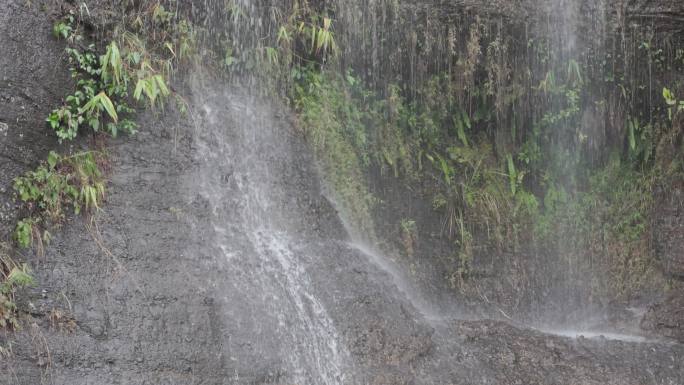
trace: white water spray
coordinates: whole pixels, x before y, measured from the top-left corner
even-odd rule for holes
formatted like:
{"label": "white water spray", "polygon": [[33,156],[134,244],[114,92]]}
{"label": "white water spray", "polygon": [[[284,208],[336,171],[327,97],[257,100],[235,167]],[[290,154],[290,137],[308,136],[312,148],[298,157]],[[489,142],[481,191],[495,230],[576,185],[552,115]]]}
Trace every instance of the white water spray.
{"label": "white water spray", "polygon": [[[218,92],[202,100],[205,109],[203,119],[197,128],[198,160],[200,164],[198,191],[211,206],[214,235],[212,240],[236,273],[225,280],[234,280],[233,284],[236,289],[248,296],[248,306],[267,310],[276,330],[263,331],[266,339],[254,343],[268,351],[277,350],[276,356],[284,362],[283,373],[277,375],[287,378],[288,383],[336,385],[344,383],[348,353],[342,344],[334,324],[316,295],[305,268],[305,259],[298,254],[296,234],[292,234],[288,225],[287,213],[283,213],[279,203],[278,178],[271,169],[272,156],[287,159],[289,150],[282,142],[277,126],[268,108],[257,107],[256,101]],[[235,239],[244,239],[247,244],[236,248]],[[265,322],[255,318],[254,323]]]}

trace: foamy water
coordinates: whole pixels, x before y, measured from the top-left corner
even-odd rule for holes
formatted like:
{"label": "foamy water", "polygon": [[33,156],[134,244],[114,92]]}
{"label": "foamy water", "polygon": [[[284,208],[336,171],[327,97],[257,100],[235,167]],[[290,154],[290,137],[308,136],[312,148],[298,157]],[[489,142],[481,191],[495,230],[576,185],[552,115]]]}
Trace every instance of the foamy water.
{"label": "foamy water", "polygon": [[547,334],[551,334],[576,339],[580,338],[593,339],[602,339],[619,341],[641,343],[650,341],[648,338],[637,335],[623,334],[612,332],[593,331],[571,330],[559,330],[537,329],[540,331]]}

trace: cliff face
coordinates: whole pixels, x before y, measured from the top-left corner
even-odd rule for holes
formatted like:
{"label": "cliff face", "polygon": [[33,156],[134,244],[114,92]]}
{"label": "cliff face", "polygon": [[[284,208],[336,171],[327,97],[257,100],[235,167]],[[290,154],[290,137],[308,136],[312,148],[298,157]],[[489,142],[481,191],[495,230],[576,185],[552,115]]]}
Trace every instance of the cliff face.
{"label": "cliff face", "polygon": [[682,184],[683,180],[673,180],[671,185],[663,186],[664,190],[656,193],[656,203],[654,238],[656,252],[659,259],[666,274],[675,280],[684,280],[684,190]]}
{"label": "cliff face", "polygon": [[[440,82],[452,82],[441,90],[444,99],[455,98],[467,111],[477,110],[481,98],[491,98],[485,103],[488,110],[495,110],[495,118],[477,128],[492,146],[500,163],[506,154],[519,148],[521,139],[530,136],[546,111],[558,110],[558,105],[537,93],[550,72],[562,77],[574,59],[580,68],[584,83],[580,92],[579,118],[570,124],[572,132],[549,141],[563,144],[555,150],[580,151],[582,161],[600,168],[616,152],[627,152],[627,122],[635,116],[648,121],[664,106],[661,93],[663,87],[677,87],[681,82],[681,34],[677,21],[684,9],[679,2],[649,2],[645,1],[601,2],[475,2],[373,3],[368,12],[357,11],[353,4],[339,9],[340,28],[349,65],[367,70],[364,76],[382,88],[399,83],[420,102],[427,99],[426,92],[415,91],[438,76]],[[416,185],[400,193],[392,192],[405,188],[390,176],[384,183],[380,170],[368,179],[381,197],[396,196],[382,203],[387,205],[383,226],[385,234],[396,239],[400,220],[415,217],[419,220],[420,245],[429,245],[412,263],[422,264],[431,255],[447,258],[451,245],[434,240],[441,227],[430,209],[429,187]],[[477,247],[485,249],[474,263],[484,270],[477,273],[486,276],[508,264],[493,281],[510,282],[497,296],[512,291],[525,291],[522,301],[528,301],[547,290],[577,290],[577,298],[595,295],[584,291],[590,283],[573,288],[543,288],[532,282],[525,283],[518,281],[524,275],[533,281],[553,273],[553,265],[561,262],[547,254],[568,253],[572,250],[534,250],[531,239],[525,238],[515,256],[494,261],[492,253],[501,252],[487,247],[485,239],[479,239]],[[534,192],[544,177],[531,171],[524,177]],[[587,263],[586,268],[596,270],[612,268],[599,265],[608,257],[595,255],[594,263]],[[565,178],[572,179],[579,170],[568,164]],[[676,189],[665,188],[663,195],[677,196]],[[422,194],[428,202],[412,204]],[[557,274],[545,284],[565,279]],[[659,130],[672,130],[666,121]],[[520,271],[533,266],[538,270]],[[483,234],[492,229],[480,229]],[[586,255],[578,259],[593,258]],[[591,275],[591,271],[578,274]]]}
{"label": "cliff face", "polygon": [[[684,342],[684,198],[684,181],[681,177],[670,180],[655,193],[656,201],[654,233],[654,243],[659,263],[664,272],[670,280],[670,287],[663,301],[651,307],[642,322],[642,328],[651,332],[679,340]],[[665,157],[664,164],[668,165],[684,135],[684,126],[681,118],[677,123],[681,129],[671,142],[665,144],[670,150]]]}
{"label": "cliff face", "polygon": [[[0,384],[227,384],[440,384],[655,384],[684,382],[684,367],[677,364],[684,353],[682,345],[564,338],[498,322],[429,319],[406,298],[387,272],[372,263],[367,255],[347,244],[348,237],[336,213],[322,193],[312,156],[285,107],[227,92],[219,79],[209,78],[184,88],[192,118],[184,117],[171,107],[163,113],[140,113],[140,134],[109,141],[112,163],[106,206],[93,218],[69,217],[42,256],[28,255],[39,285],[19,295],[24,330],[18,332],[0,331],[0,347],[12,346],[12,356],[0,359]],[[56,144],[43,119],[72,88],[61,44],[51,37],[51,27],[60,10],[18,0],[0,3],[0,234],[9,237],[17,217],[11,186],[13,178],[34,167]],[[512,45],[540,9],[519,1],[409,2],[385,9],[386,3],[337,2],[343,45],[378,84],[401,77],[409,84],[427,79],[432,71],[448,68],[446,39],[413,51],[418,35],[454,29],[457,43],[465,50],[472,21],[479,17],[495,37],[510,34]],[[414,267],[429,296],[451,297],[453,293],[444,256],[453,251],[453,243],[441,237],[442,219],[434,215],[429,198],[379,171],[371,180],[371,189],[384,200],[376,214],[381,235],[393,242],[400,238],[397,224],[406,217],[416,218],[420,229],[406,266]],[[538,287],[530,283],[528,272],[544,273],[544,257],[525,253],[487,254],[482,250],[475,278],[484,286],[478,297],[463,298],[482,314],[532,306]],[[657,196],[656,247],[667,274],[682,278],[682,187],[666,186]],[[652,309],[643,326],[669,337],[682,338],[681,292],[673,290],[665,304]],[[677,20],[681,3],[630,2],[635,18]],[[91,14],[106,18],[107,9],[92,2]],[[525,61],[525,53],[511,48],[510,62]],[[667,30],[677,32],[678,23]]]}

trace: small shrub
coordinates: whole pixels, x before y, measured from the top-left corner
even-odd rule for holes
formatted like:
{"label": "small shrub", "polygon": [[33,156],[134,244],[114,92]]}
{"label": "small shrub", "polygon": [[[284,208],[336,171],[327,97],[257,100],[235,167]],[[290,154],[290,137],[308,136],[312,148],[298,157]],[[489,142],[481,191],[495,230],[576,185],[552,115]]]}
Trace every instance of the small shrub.
{"label": "small shrub", "polygon": [[408,256],[413,256],[415,251],[415,245],[418,240],[418,229],[415,221],[410,219],[402,219],[400,225],[401,233],[400,235],[402,244]]}
{"label": "small shrub", "polygon": [[[119,119],[120,115],[131,115],[135,111],[125,103],[129,96],[129,85],[135,82],[135,90],[133,96],[136,101],[145,101],[152,107],[159,105],[161,101],[171,94],[164,75],[172,67],[171,60],[177,56],[173,43],[164,44],[172,55],[172,59],[163,60],[147,51],[143,42],[133,33],[123,33],[120,40],[124,45],[121,49],[115,40],[108,44],[103,55],[98,55],[93,44],[82,50],[70,47],[66,49],[72,65],[71,74],[77,81],[77,89],[72,95],[68,95],[63,106],[54,110],[47,118],[48,125],[54,130],[60,141],[75,139],[84,126],[88,126],[94,132],[104,131],[115,137],[121,132],[134,135],[138,126],[128,118]],[[61,37],[78,36],[74,26],[75,18],[71,15],[64,20],[57,23],[54,28],[56,35]],[[191,50],[189,41],[190,27],[185,23],[178,38],[182,40],[178,45],[179,55],[186,56]],[[154,19],[157,24],[165,24],[169,14],[160,7],[154,7]]]}
{"label": "small shrub", "polygon": [[57,22],[53,27],[53,34],[56,38],[69,39],[73,36],[74,28],[74,24],[75,20],[73,15],[69,14],[65,19]]}
{"label": "small shrub", "polygon": [[75,139],[83,126],[89,126],[93,132],[105,131],[115,137],[122,131],[131,134],[135,134],[137,125],[128,119],[118,119],[121,114],[130,115],[135,111],[124,102],[128,97],[128,89],[129,77],[125,72],[121,59],[121,55],[115,43],[111,43],[108,47],[105,54],[100,58],[95,54],[93,45],[89,46],[84,52],[71,48],[66,48],[72,64],[72,76],[77,80],[77,90],[65,98],[65,104],[51,113],[47,119],[49,126],[54,130],[60,141]]}
{"label": "small shrub", "polygon": [[24,287],[31,286],[35,283],[30,271],[26,264],[18,265],[9,257],[7,245],[0,243],[0,328],[4,328],[9,327],[15,329],[19,328],[19,324],[16,313],[17,308],[14,300],[14,296],[17,290]]}
{"label": "small shrub", "polygon": [[18,222],[15,228],[14,238],[21,248],[29,248],[33,243],[35,236],[35,229],[34,225],[36,220],[32,218],[25,218]]}
{"label": "small shrub", "polygon": [[15,232],[15,239],[19,245],[25,248],[31,246],[36,238],[40,239],[44,238],[37,229],[53,224],[57,224],[64,218],[66,210],[70,208],[77,214],[81,213],[84,209],[90,211],[98,209],[105,195],[105,185],[103,176],[98,165],[98,157],[102,154],[94,152],[85,152],[63,157],[54,152],[50,152],[47,162],[34,170],[14,179],[14,188],[28,215],[18,223]]}

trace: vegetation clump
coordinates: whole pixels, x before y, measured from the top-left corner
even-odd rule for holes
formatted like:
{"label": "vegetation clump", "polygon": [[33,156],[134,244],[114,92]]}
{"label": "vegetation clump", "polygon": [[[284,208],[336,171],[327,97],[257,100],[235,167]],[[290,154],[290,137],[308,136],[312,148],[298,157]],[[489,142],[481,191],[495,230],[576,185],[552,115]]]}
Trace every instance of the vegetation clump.
{"label": "vegetation clump", "polygon": [[28,215],[17,224],[15,238],[19,245],[26,248],[32,245],[35,239],[40,242],[49,239],[48,231],[41,234],[40,228],[46,228],[51,224],[58,224],[64,219],[67,209],[72,209],[75,214],[100,208],[105,195],[105,183],[104,176],[98,163],[104,162],[104,153],[84,152],[65,157],[61,156],[54,152],[50,152],[47,163],[40,166],[35,170],[29,171],[23,176],[15,178],[14,187]]}
{"label": "vegetation clump", "polygon": [[19,328],[19,321],[16,314],[17,307],[15,301],[15,294],[18,289],[34,285],[34,280],[31,274],[30,270],[26,264],[17,264],[9,255],[9,246],[0,242],[0,328],[8,327],[14,329]]}
{"label": "vegetation clump", "polygon": [[[552,34],[542,34],[521,42],[505,35],[506,25],[487,26],[488,21],[476,16],[459,31],[449,30],[448,36],[429,35],[428,31],[396,41],[373,42],[373,52],[397,46],[409,66],[385,66],[389,72],[381,74],[381,80],[364,74],[376,72],[363,68],[360,77],[349,66],[365,60],[338,55],[349,46],[340,49],[336,38],[343,34],[346,41],[369,31],[336,31],[330,9],[301,6],[282,12],[281,25],[263,43],[270,71],[286,89],[285,95],[298,113],[301,125],[341,206],[363,234],[373,233],[372,213],[379,199],[372,194],[368,177],[377,173],[403,181],[408,188],[428,197],[441,219],[441,236],[453,243],[454,281],[463,282],[474,276],[470,270],[478,253],[503,255],[507,253],[545,254],[577,279],[550,278],[547,283],[588,282],[589,297],[625,299],[660,285],[650,240],[654,187],[673,175],[658,165],[663,141],[672,136],[672,122],[684,105],[664,83],[663,98],[658,101],[644,91],[653,87],[654,76],[644,80],[623,57],[602,46],[603,66],[585,58],[583,51],[570,54],[553,49]],[[683,65],[684,49],[677,47],[677,56],[666,60],[650,43],[638,49],[649,51],[642,59],[662,77]],[[402,221],[398,241],[409,255],[415,253],[414,237]],[[402,22],[395,13],[385,27],[394,28]],[[639,43],[625,40],[626,46]]]}

